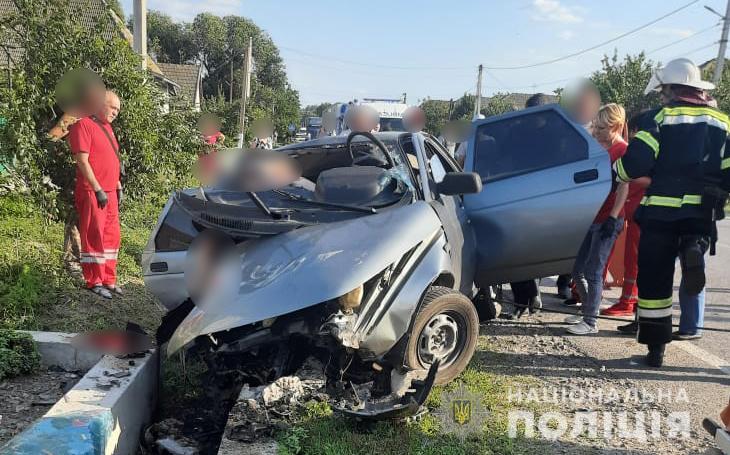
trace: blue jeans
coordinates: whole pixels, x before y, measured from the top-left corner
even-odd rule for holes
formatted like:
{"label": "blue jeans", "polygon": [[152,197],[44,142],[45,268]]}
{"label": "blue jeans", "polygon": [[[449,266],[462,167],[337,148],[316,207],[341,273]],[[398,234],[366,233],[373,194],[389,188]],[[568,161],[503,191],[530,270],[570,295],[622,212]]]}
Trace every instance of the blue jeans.
{"label": "blue jeans", "polygon": [[697,327],[704,327],[705,288],[698,294],[693,295],[687,293],[684,289],[684,278],[682,278],[679,291],[680,317],[679,332],[683,334],[700,334],[701,330]]}
{"label": "blue jeans", "polygon": [[573,278],[575,282],[577,291],[582,301],[582,312],[585,323],[592,327],[596,327],[596,320],[602,300],[603,282],[603,274],[615,241],[623,228],[623,222],[621,218],[618,229],[607,238],[601,238],[601,224],[592,224],[582,244],[577,256],[573,271]]}

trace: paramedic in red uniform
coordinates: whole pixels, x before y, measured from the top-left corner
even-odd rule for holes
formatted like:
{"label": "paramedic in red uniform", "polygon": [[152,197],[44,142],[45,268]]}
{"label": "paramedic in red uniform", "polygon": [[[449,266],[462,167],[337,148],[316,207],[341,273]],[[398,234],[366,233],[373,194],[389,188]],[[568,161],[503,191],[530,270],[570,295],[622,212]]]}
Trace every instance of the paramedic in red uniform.
{"label": "paramedic in red uniform", "polygon": [[79,229],[81,240],[81,265],[87,288],[99,296],[110,299],[113,293],[122,294],[122,290],[116,284],[116,267],[118,250],[120,245],[120,229],[118,207],[122,192],[120,173],[119,146],[111,126],[120,111],[120,99],[113,91],[107,91],[104,105],[97,114],[83,118],[70,128],[69,143],[77,164],[76,186],[74,195],[76,208],[79,215]]}

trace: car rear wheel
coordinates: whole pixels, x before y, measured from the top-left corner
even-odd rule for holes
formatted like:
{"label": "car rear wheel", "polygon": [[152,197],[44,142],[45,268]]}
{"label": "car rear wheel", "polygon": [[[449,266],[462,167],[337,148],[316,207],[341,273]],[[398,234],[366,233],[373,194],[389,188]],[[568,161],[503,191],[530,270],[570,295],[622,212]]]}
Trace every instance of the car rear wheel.
{"label": "car rear wheel", "polygon": [[436,384],[444,384],[455,378],[466,368],[474,353],[479,332],[479,319],[473,303],[463,294],[445,287],[431,287],[427,292],[413,325],[413,329],[405,352],[405,364],[412,369],[428,369],[437,358],[441,363],[436,378]]}

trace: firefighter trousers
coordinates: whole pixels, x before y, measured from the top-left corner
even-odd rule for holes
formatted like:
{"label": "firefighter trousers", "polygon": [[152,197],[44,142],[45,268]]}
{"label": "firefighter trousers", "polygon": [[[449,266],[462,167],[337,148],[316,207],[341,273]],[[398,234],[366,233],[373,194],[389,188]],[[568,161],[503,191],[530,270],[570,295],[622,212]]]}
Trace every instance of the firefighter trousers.
{"label": "firefighter trousers", "polygon": [[669,343],[672,338],[672,307],[673,283],[676,261],[680,253],[680,242],[682,237],[691,235],[704,236],[709,235],[709,224],[703,219],[689,218],[675,221],[642,220],[638,262],[638,319],[639,325],[638,342],[647,345],[659,345]]}
{"label": "firefighter trousers", "polygon": [[116,191],[107,191],[108,203],[103,209],[99,207],[94,192],[79,190],[75,193],[75,201],[79,219],[79,232],[81,239],[81,267],[86,284],[89,288],[99,285],[114,285],[116,281],[116,271],[117,257],[120,244],[120,230],[117,195]]}

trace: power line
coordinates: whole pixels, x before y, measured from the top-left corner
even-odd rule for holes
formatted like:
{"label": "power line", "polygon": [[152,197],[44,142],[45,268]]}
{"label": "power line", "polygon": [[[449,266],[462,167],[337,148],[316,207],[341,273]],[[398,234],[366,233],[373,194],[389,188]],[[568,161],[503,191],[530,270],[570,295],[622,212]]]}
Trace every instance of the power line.
{"label": "power line", "polygon": [[445,67],[423,66],[410,66],[388,65],[373,63],[368,63],[330,57],[301,50],[289,47],[279,46],[279,49],[297,53],[313,58],[323,59],[324,60],[334,62],[338,62],[346,64],[376,68],[402,70],[444,70],[449,71],[453,70],[464,71],[466,68],[462,66],[460,67]]}
{"label": "power line", "polygon": [[586,53],[599,48],[628,36],[646,28],[691,6],[697,3],[700,0],[694,0],[686,4],[649,22],[626,32],[618,36],[582,50],[560,57],[544,61],[531,64],[514,66],[485,66],[485,68],[493,70],[512,70],[532,68],[551,64],[566,60]]}
{"label": "power line", "polygon": [[675,45],[690,39],[697,36],[701,34],[717,28],[721,24],[717,23],[709,27],[677,40],[647,52],[646,51],[646,55],[650,55],[659,51]]}

